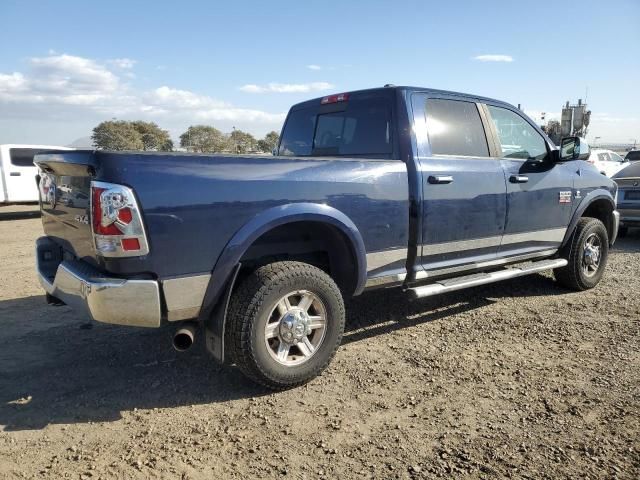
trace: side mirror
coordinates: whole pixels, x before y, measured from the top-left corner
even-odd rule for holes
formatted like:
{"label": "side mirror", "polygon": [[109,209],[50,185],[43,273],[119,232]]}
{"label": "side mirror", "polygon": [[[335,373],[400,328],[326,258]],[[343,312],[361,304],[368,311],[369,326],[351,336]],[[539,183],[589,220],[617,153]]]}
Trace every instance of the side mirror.
{"label": "side mirror", "polygon": [[590,155],[590,147],[584,139],[580,137],[566,137],[561,140],[560,157],[560,161],[581,160],[587,160]]}
{"label": "side mirror", "polygon": [[275,146],[272,150],[272,152],[271,152],[273,156],[277,156],[278,152],[277,146],[276,148]]}

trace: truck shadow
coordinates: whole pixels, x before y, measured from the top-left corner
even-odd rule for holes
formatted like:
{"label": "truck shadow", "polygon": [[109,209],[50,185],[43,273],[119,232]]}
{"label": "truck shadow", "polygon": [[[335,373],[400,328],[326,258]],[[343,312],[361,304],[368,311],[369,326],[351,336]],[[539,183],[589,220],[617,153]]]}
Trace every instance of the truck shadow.
{"label": "truck shadow", "polygon": [[[178,354],[171,348],[172,329],[143,329],[88,323],[66,307],[46,307],[42,295],[24,298],[0,301],[0,380],[0,423],[6,431],[41,429],[50,424],[118,421],[124,411],[213,403],[270,394],[243,377],[235,368],[216,365],[209,356],[201,339],[189,352]],[[504,297],[546,295],[566,293],[548,277],[534,275],[527,278],[450,294],[440,297],[409,302],[404,294],[396,289],[370,292],[350,301],[347,306],[347,327],[343,343],[348,344],[407,327],[442,320],[451,315],[484,307]]]}

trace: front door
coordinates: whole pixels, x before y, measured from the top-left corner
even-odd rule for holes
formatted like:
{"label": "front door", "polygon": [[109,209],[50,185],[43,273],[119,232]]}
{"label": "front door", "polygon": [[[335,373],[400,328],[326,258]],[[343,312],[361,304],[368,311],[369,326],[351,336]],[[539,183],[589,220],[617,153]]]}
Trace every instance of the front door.
{"label": "front door", "polygon": [[574,199],[573,186],[576,168],[571,162],[565,164],[552,162],[549,155],[550,148],[542,134],[524,117],[518,111],[500,106],[487,104],[486,109],[487,116],[491,119],[490,127],[494,129],[494,136],[507,180],[507,213],[504,233],[499,252],[500,257],[517,255],[543,251],[551,252],[560,247],[570,220]]}
{"label": "front door", "polygon": [[413,94],[412,102],[419,163],[422,179],[423,198],[422,202],[421,261],[427,275],[438,272],[442,273],[464,265],[495,259],[502,239],[506,210],[506,191],[504,173],[499,159],[491,157],[484,126],[481,117],[481,106],[472,99],[450,95],[425,94]]}

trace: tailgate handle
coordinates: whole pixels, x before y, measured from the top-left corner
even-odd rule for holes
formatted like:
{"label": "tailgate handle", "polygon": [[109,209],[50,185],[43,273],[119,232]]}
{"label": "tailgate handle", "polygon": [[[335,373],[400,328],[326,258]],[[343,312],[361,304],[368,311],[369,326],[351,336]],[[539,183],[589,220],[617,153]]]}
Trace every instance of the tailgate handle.
{"label": "tailgate handle", "polygon": [[453,182],[453,177],[449,175],[432,175],[428,177],[428,183],[433,184],[449,184]]}
{"label": "tailgate handle", "polygon": [[10,176],[21,176],[21,172],[10,172]]}
{"label": "tailgate handle", "polygon": [[513,183],[527,183],[529,179],[528,176],[522,175],[512,175],[510,178],[510,182]]}

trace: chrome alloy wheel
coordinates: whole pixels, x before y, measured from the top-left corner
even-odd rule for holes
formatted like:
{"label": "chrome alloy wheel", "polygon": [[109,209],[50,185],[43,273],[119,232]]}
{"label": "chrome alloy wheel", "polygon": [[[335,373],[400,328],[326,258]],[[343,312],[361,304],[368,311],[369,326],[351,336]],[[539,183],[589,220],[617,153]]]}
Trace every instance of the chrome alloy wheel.
{"label": "chrome alloy wheel", "polygon": [[582,266],[583,272],[587,277],[591,277],[596,274],[600,266],[602,246],[600,237],[595,233],[591,233],[585,241],[582,259]]}
{"label": "chrome alloy wheel", "polygon": [[302,364],[311,358],[319,348],[325,337],[327,322],[327,312],[324,304],[316,294],[306,290],[299,290],[284,295],[274,306],[265,325],[265,340],[268,351],[272,358],[282,365],[291,366]]}

